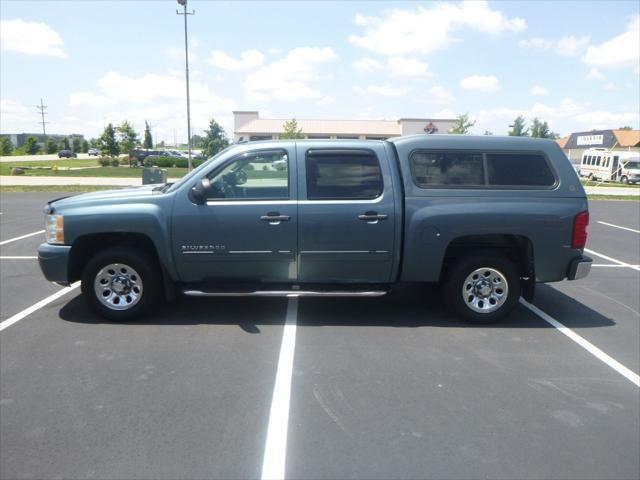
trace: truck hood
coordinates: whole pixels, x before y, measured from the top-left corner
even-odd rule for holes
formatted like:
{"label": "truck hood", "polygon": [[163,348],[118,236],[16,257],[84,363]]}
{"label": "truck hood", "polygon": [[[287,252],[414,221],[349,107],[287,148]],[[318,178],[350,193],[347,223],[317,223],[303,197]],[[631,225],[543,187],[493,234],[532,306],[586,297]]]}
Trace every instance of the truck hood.
{"label": "truck hood", "polygon": [[127,199],[134,197],[148,196],[153,195],[158,193],[163,184],[152,184],[137,187],[99,191],[87,193],[55,199],[48,202],[49,205],[54,208],[77,206],[84,203],[89,203],[107,201],[109,202]]}

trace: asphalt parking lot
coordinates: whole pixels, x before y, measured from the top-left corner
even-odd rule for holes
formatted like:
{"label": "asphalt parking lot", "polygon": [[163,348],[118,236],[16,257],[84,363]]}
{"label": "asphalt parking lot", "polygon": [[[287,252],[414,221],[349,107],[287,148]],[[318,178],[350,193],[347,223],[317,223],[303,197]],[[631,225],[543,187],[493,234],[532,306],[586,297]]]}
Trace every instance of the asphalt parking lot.
{"label": "asphalt parking lot", "polygon": [[[493,326],[468,326],[446,313],[437,288],[404,287],[385,297],[373,299],[180,299],[141,322],[112,324],[90,313],[75,289],[3,328],[0,334],[0,478],[26,478],[168,478],[259,478],[284,469],[286,478],[558,478],[637,479],[640,475],[640,389],[636,382],[640,366],[640,202],[591,201],[590,249],[596,265],[586,280],[539,286],[535,306],[569,330],[559,328],[521,304],[507,321]],[[34,257],[42,233],[10,241],[42,229],[42,205],[56,194],[7,194],[0,196],[0,323],[15,319],[16,315],[62,289],[43,280]]]}

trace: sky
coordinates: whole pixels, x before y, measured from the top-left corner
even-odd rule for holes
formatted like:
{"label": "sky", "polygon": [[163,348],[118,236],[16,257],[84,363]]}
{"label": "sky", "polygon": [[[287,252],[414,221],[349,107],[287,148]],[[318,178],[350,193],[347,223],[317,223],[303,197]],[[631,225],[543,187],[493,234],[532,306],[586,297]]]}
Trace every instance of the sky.
{"label": "sky", "polygon": [[[471,133],[505,134],[516,115],[523,115],[529,123],[535,116],[548,122],[552,130],[562,135],[576,131],[627,126],[640,129],[640,1],[574,2],[563,1],[373,2],[218,2],[189,0],[189,24],[192,131],[200,135],[212,117],[231,135],[233,128],[232,110],[258,110],[263,118],[394,119],[405,117],[451,118],[467,112],[476,122]],[[176,15],[176,1],[0,1],[0,133],[41,132],[36,106],[42,98],[47,106],[47,132],[98,137],[106,123],[128,120],[141,132],[148,120],[157,141],[187,142],[183,17]]]}

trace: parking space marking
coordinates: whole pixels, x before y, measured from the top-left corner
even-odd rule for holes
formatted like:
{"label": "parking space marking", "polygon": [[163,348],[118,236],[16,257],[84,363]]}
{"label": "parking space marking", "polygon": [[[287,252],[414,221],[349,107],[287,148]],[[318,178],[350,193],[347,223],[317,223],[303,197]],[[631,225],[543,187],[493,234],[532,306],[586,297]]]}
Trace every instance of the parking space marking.
{"label": "parking space marking", "polygon": [[629,231],[636,233],[640,233],[640,230],[638,230],[613,224],[601,221],[597,221],[597,223],[616,228]]}
{"label": "parking space marking", "polygon": [[593,264],[590,266],[595,267],[600,267],[619,268],[626,268],[630,267],[635,268],[640,267],[640,265],[631,265],[607,264]]}
{"label": "parking space marking", "polygon": [[582,347],[590,353],[629,380],[640,388],[640,376],[625,366],[573,331],[534,305],[521,298],[520,303],[545,321],[553,326],[566,336]]}
{"label": "parking space marking", "polygon": [[640,267],[638,266],[629,264],[613,258],[599,253],[589,249],[585,248],[584,251],[590,254],[595,255],[599,257],[619,265],[621,266],[630,268],[637,271],[640,271]]}
{"label": "parking space marking", "polygon": [[36,235],[41,234],[45,232],[45,230],[40,230],[35,232],[34,232],[17,237],[0,242],[0,246],[13,242],[26,238]]}
{"label": "parking space marking", "polygon": [[35,256],[0,256],[0,260],[13,260],[32,259],[36,259],[39,257]]}
{"label": "parking space marking", "polygon": [[269,418],[262,470],[261,480],[274,479],[284,479],[286,456],[289,413],[293,364],[295,345],[298,304],[298,297],[289,297],[281,347],[279,357]]}
{"label": "parking space marking", "polygon": [[47,297],[33,305],[25,309],[6,320],[0,323],[0,332],[38,310],[75,289],[80,285],[80,281],[75,283]]}

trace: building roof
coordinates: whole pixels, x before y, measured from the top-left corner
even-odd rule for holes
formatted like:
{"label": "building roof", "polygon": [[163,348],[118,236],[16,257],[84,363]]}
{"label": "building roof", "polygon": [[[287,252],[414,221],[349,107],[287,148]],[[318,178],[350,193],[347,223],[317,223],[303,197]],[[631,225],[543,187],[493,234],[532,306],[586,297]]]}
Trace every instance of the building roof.
{"label": "building roof", "polygon": [[[324,120],[296,119],[299,128],[304,132],[313,132],[313,134],[330,135],[357,135],[364,131],[374,135],[382,135],[389,136],[400,135],[400,124],[396,121],[362,120]],[[271,132],[280,133],[284,132],[284,124],[290,119],[263,119],[259,118],[250,121],[239,127],[238,131],[242,133],[262,133]]]}
{"label": "building roof", "polygon": [[562,138],[556,139],[556,141],[560,147],[564,149],[565,147],[565,146],[570,138],[570,135],[567,136]]}
{"label": "building roof", "polygon": [[614,134],[618,142],[619,146],[624,147],[635,147],[640,146],[640,130],[614,130]]}

